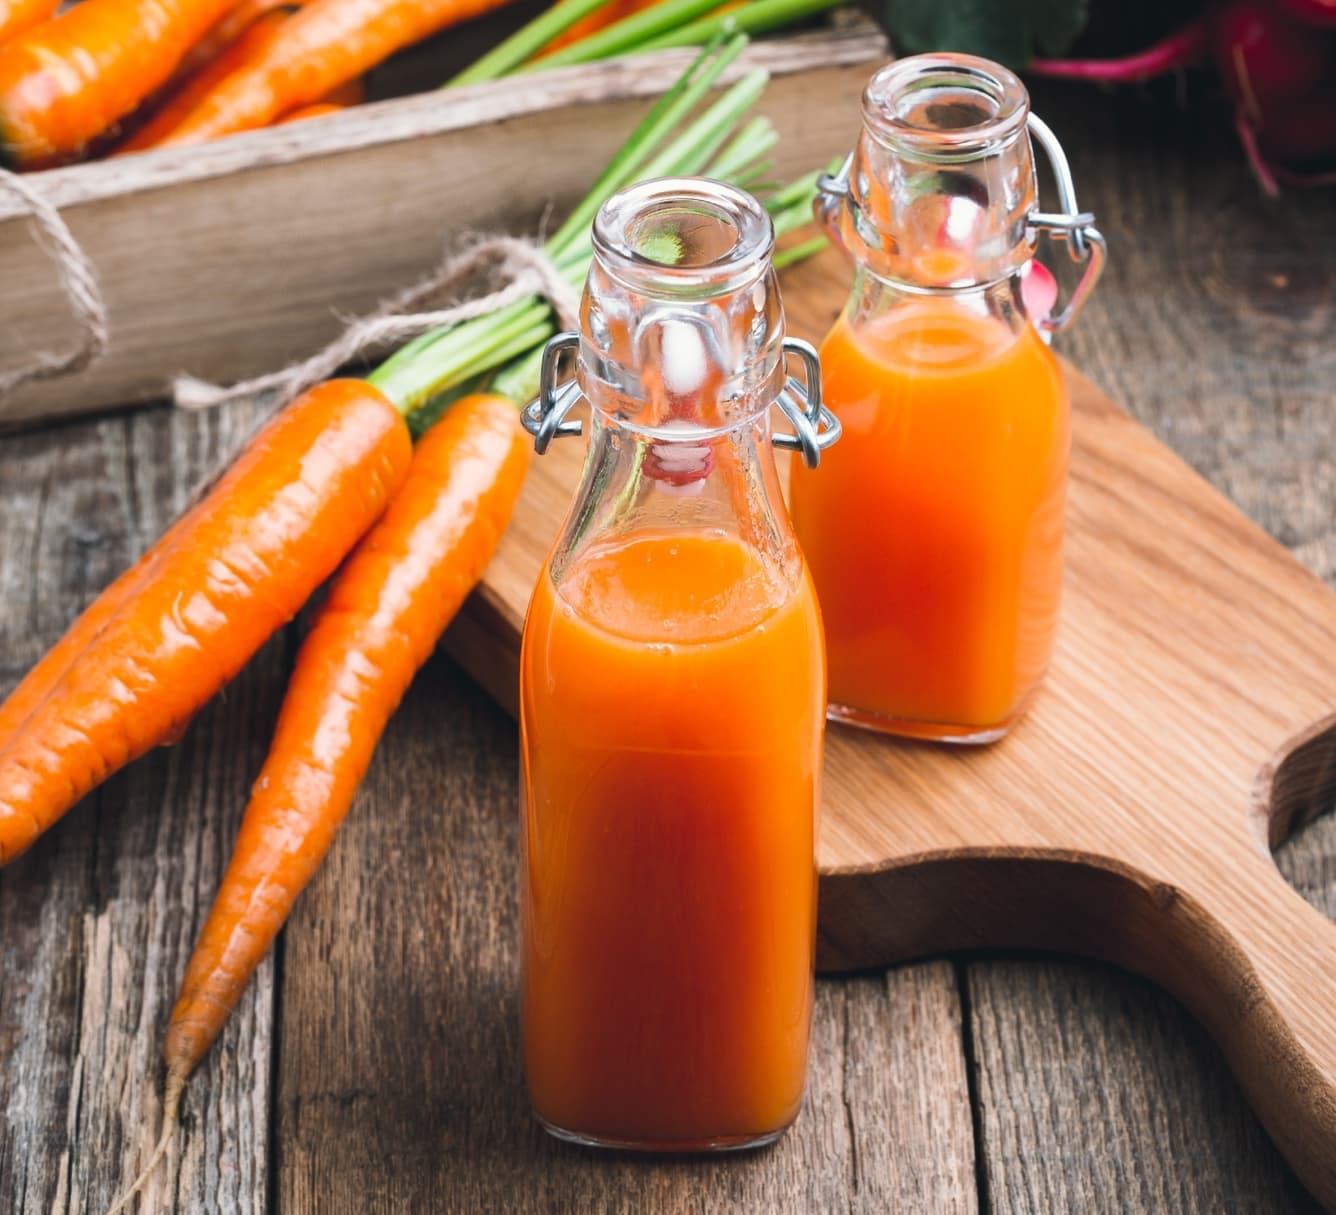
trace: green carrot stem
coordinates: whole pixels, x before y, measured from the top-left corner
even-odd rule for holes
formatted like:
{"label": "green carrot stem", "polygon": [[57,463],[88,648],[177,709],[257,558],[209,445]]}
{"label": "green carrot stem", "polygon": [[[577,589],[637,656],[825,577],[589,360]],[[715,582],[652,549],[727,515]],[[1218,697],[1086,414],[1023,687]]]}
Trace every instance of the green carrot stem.
{"label": "green carrot stem", "polygon": [[599,60],[638,50],[643,43],[668,33],[677,27],[719,7],[725,0],[662,0],[655,4],[537,61],[528,63],[520,70],[525,72]]}
{"label": "green carrot stem", "polygon": [[773,265],[777,271],[804,260],[824,250],[830,244],[825,236],[817,236],[799,244],[776,252],[773,258]]}
{"label": "green carrot stem", "polygon": [[653,178],[685,172],[682,166],[697,163],[706,164],[724,142],[741,115],[759,99],[769,80],[769,74],[759,68],[748,73],[734,85],[677,139],[644,166],[642,177]]}
{"label": "green carrot stem", "polygon": [[656,50],[704,44],[720,34],[729,35],[737,33],[758,34],[778,29],[835,6],[844,0],[749,0],[744,4],[727,12],[710,15],[669,30],[641,42],[632,49],[638,53]]}
{"label": "green carrot stem", "polygon": [[[643,164],[643,156],[633,159],[615,188],[619,188],[633,177],[646,178],[695,174],[701,172],[708,155],[736,124],[765,87],[765,72],[753,72],[733,85],[675,141],[648,164]],[[581,226],[573,232],[563,247],[563,253],[588,255],[592,249],[591,223],[597,206]],[[608,195],[601,195],[598,202],[599,207]],[[564,234],[569,223],[561,229]]]}
{"label": "green carrot stem", "polygon": [[813,171],[789,183],[778,190],[767,202],[773,209],[782,209],[801,203],[809,206],[815,195],[816,183],[820,173]]}
{"label": "green carrot stem", "polygon": [[715,158],[706,171],[706,175],[718,179],[733,176],[777,144],[779,136],[772,123],[766,117],[757,117],[745,126],[725,149]]}
{"label": "green carrot stem", "polygon": [[[614,157],[587,196],[545,246],[560,272],[574,287],[585,278],[592,255],[591,222],[605,198],[638,176],[699,174],[711,161],[731,171],[720,176],[754,175],[753,161],[771,147],[773,133],[768,123],[751,122],[736,130],[766,85],[765,72],[750,72],[728,89],[682,130],[694,109],[747,42],[742,36],[720,46],[716,39],[648,115]],[[536,366],[532,352],[556,329],[549,303],[536,297],[516,302],[488,315],[425,334],[388,359],[367,378],[408,414],[421,407],[430,412],[448,402],[451,390],[519,358],[521,368],[530,373]],[[797,188],[781,190],[782,206],[776,208],[778,225],[796,226],[806,218],[799,214],[800,204],[810,206],[811,178]],[[527,398],[525,381],[505,379],[505,394]]]}
{"label": "green carrot stem", "polygon": [[511,400],[522,407],[538,395],[544,347],[539,346],[523,356],[500,369],[492,380],[490,390]]}
{"label": "green carrot stem", "polygon": [[510,73],[587,15],[608,4],[611,0],[561,0],[522,27],[443,86],[450,87],[495,79]]}
{"label": "green carrot stem", "polygon": [[730,176],[729,179],[733,184],[746,189],[758,196],[764,192],[778,188],[778,184],[766,176],[774,171],[774,160],[765,160],[741,172]]}
{"label": "green carrot stem", "polygon": [[725,69],[746,48],[747,40],[739,36],[721,44],[718,40],[712,41],[649,112],[614,156],[587,195],[548,242],[549,251],[563,249],[571,240],[585,235],[603,201],[631,180],[662,140],[680,125]]}

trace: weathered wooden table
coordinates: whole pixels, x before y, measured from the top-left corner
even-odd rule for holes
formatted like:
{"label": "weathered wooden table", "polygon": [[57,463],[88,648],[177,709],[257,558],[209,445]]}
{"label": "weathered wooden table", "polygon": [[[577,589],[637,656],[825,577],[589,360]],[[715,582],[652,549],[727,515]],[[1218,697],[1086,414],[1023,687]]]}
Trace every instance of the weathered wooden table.
{"label": "weathered wooden table", "polygon": [[[1082,962],[991,956],[946,959],[819,983],[809,1094],[799,1125],[774,1149],[747,1157],[685,1161],[610,1159],[552,1143],[528,1119],[517,1057],[515,1002],[515,732],[512,723],[443,657],[426,668],[394,721],[333,853],[188,1093],[179,1148],[150,1188],[144,1210],[189,1212],[796,1211],[1303,1211],[1313,1206],[1246,1109],[1216,1050],[1179,1006],[1138,980]],[[1322,576],[1336,584],[1336,246],[1330,193],[1264,202],[1216,121],[1123,97],[1042,88],[1037,101],[1066,143],[1085,204],[1097,210],[1114,254],[1108,277],[1065,351]],[[278,705],[297,633],[274,640],[175,748],[147,757],[86,801],[0,881],[0,1212],[99,1212],[141,1164],[158,1120],[158,1045],[178,979],[223,865]],[[0,438],[0,692],[9,688],[81,606],[163,528],[202,477],[237,447],[256,415],[244,408],[194,417],[153,410]],[[1336,916],[1336,820],[1327,817],[1283,849],[1281,867],[1310,900]]]}

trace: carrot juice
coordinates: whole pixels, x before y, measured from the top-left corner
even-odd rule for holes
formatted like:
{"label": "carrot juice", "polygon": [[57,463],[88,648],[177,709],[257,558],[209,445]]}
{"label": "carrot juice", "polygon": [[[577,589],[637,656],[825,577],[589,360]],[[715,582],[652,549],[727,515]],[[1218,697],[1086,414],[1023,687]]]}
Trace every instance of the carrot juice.
{"label": "carrot juice", "polygon": [[593,1143],[683,1149],[754,1144],[776,1136],[794,1119],[801,1101],[812,1000],[816,889],[814,853],[824,695],[821,624],[806,569],[784,572],[740,537],[725,531],[646,529],[593,544],[575,556],[558,583],[545,571],[530,606],[520,664],[523,769],[523,1031],[526,1074],[536,1114],[555,1133]]}
{"label": "carrot juice", "polygon": [[820,350],[826,399],[844,425],[843,437],[814,478],[795,461],[791,490],[791,512],[818,591],[826,627],[832,714],[908,734],[981,740],[1001,733],[1019,714],[1044,673],[1054,642],[1062,576],[1063,507],[1069,444],[1069,407],[1057,362],[1028,322],[1010,323],[980,304],[980,292],[970,302],[945,295],[908,296],[855,326],[846,318],[837,323]]}

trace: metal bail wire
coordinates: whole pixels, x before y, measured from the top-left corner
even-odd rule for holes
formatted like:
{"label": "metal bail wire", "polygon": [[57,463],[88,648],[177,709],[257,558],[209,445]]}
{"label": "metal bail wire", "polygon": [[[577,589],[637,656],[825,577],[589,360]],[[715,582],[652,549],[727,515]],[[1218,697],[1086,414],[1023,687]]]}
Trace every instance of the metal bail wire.
{"label": "metal bail wire", "polygon": [[783,346],[784,355],[796,355],[804,364],[804,382],[787,375],[776,402],[795,431],[792,435],[781,433],[772,436],[773,446],[781,449],[801,452],[806,466],[810,469],[818,468],[823,451],[838,441],[842,432],[842,423],[822,401],[821,371],[818,353],[810,343],[796,338],[785,338]]}
{"label": "metal bail wire", "polygon": [[[1029,228],[1043,231],[1052,238],[1065,241],[1070,257],[1085,268],[1066,305],[1058,314],[1037,319],[1038,326],[1052,333],[1064,331],[1073,324],[1100,277],[1107,257],[1106,242],[1094,223],[1094,213],[1079,211],[1070,167],[1059,140],[1046,123],[1032,112],[1027,117],[1028,130],[1047,155],[1053,170],[1062,211],[1058,213],[1032,212],[1027,221]],[[830,230],[838,213],[850,201],[850,178],[854,157],[852,151],[834,174],[823,173],[817,180],[818,199],[815,205],[818,219]]]}
{"label": "metal bail wire", "polygon": [[579,384],[574,378],[561,383],[557,380],[562,354],[578,350],[579,336],[578,332],[569,331],[556,334],[545,344],[541,365],[539,396],[523,408],[521,418],[524,429],[534,437],[535,453],[542,455],[554,437],[577,436],[583,431],[581,421],[565,421],[565,417],[580,399]]}
{"label": "metal bail wire", "polygon": [[1031,134],[1043,148],[1052,166],[1062,212],[1056,213],[1032,212],[1027,221],[1031,229],[1042,230],[1052,238],[1065,240],[1072,261],[1084,264],[1084,270],[1065,307],[1055,315],[1040,318],[1038,326],[1054,334],[1069,328],[1086,302],[1103,270],[1107,255],[1106,242],[1094,223],[1094,213],[1080,211],[1077,204],[1075,188],[1067,158],[1056,136],[1044,121],[1031,112],[1027,117],[1027,125]]}
{"label": "metal bail wire", "polygon": [[[842,429],[839,419],[822,403],[820,362],[817,352],[811,344],[796,338],[786,338],[783,343],[784,354],[797,356],[804,365],[803,380],[787,375],[776,402],[794,429],[794,434],[777,433],[772,438],[774,447],[801,452],[808,468],[817,468],[821,453],[839,439]],[[577,436],[582,432],[581,421],[565,421],[566,416],[582,396],[575,377],[559,383],[557,379],[562,354],[579,349],[579,333],[565,332],[553,336],[545,345],[542,358],[539,396],[523,408],[521,417],[524,429],[534,437],[535,452],[543,454],[554,437]]]}

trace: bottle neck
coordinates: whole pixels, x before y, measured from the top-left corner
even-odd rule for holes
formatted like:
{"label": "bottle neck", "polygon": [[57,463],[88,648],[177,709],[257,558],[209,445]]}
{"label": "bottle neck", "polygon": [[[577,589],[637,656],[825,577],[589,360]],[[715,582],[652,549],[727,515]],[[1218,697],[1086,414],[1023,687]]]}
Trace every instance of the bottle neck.
{"label": "bottle neck", "polygon": [[844,313],[845,322],[856,329],[875,324],[881,318],[898,311],[914,310],[919,316],[940,318],[944,322],[957,315],[967,324],[972,318],[994,322],[1013,335],[1019,335],[1031,326],[1022,291],[1022,275],[1017,272],[989,283],[961,287],[928,289],[882,277],[866,264],[856,266],[853,286]]}
{"label": "bottle neck", "polygon": [[891,64],[873,77],[864,95],[864,126],[852,159],[847,194],[827,205],[824,218],[856,260],[884,279],[923,288],[964,288],[992,283],[1016,273],[1034,254],[1034,238],[1028,221],[1036,206],[1037,188],[1027,121],[1030,100],[1019,80],[1003,67],[968,55],[917,56]]}
{"label": "bottle neck", "polygon": [[661,430],[650,432],[624,424],[594,408],[589,424],[590,442],[581,485],[551,559],[551,574],[557,585],[590,550],[623,544],[638,536],[697,533],[738,539],[756,553],[777,590],[794,587],[801,577],[801,558],[783,501],[771,445],[770,416],[767,412],[727,429],[709,432]]}

